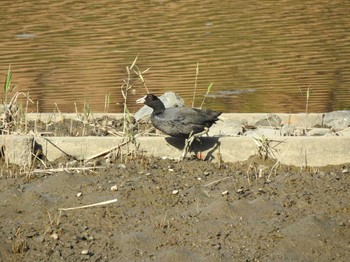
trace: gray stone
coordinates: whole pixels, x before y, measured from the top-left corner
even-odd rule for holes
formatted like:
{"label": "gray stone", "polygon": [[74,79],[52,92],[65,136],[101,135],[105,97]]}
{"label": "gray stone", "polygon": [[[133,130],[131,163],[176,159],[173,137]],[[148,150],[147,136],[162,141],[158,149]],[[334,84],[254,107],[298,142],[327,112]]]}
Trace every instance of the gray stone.
{"label": "gray stone", "polygon": [[350,126],[350,110],[345,110],[343,111],[336,111],[324,114],[323,123],[324,126],[331,127],[338,130],[341,129],[343,129]]}
{"label": "gray stone", "polygon": [[243,121],[235,120],[227,121],[227,118],[226,120],[224,115],[219,117],[220,120],[209,129],[209,136],[236,136],[242,133],[242,126],[244,123]]}
{"label": "gray stone", "polygon": [[255,122],[255,125],[258,126],[264,126],[279,127],[281,124],[282,120],[278,115],[274,114],[269,114],[265,117]]}
{"label": "gray stone", "polygon": [[308,137],[309,136],[322,136],[331,135],[335,135],[335,133],[331,130],[328,128],[314,128],[312,129],[306,133]]}
{"label": "gray stone", "polygon": [[280,130],[271,128],[257,128],[259,129],[249,130],[243,135],[251,137],[255,137],[259,138],[264,136],[264,137],[268,138],[273,137],[277,137],[281,135]]}
{"label": "gray stone", "polygon": [[321,126],[323,121],[323,114],[317,113],[311,113],[305,114],[307,113],[289,114],[285,114],[281,113],[277,115],[282,118],[282,123],[288,125],[292,125],[296,127],[310,128],[314,127]]}
{"label": "gray stone", "polygon": [[[184,102],[180,96],[173,92],[167,92],[162,95],[158,98],[165,104],[163,105],[167,108],[172,107],[182,107],[184,106]],[[134,115],[135,120],[138,121],[152,114],[153,109],[145,105],[140,109]]]}

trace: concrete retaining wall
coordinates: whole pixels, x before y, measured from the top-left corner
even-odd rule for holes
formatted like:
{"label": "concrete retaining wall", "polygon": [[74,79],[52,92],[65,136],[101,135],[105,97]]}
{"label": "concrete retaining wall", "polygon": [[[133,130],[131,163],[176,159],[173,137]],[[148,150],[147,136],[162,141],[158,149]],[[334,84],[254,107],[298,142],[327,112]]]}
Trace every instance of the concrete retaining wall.
{"label": "concrete retaining wall", "polygon": [[[2,135],[0,139],[1,151],[8,163],[24,166],[29,166],[33,157],[39,149],[49,161],[54,161],[63,156],[71,156],[76,159],[86,160],[101,152],[111,149],[125,142],[125,138],[117,137],[41,137],[12,135],[8,136]],[[319,136],[315,137],[303,136],[296,137],[292,136],[283,137],[268,137],[268,156],[283,164],[298,166],[310,166],[317,167],[350,163],[350,136]],[[193,147],[195,152],[200,152],[203,159],[215,161],[220,158],[224,161],[231,162],[244,161],[255,155],[259,155],[259,150],[265,153],[264,149],[265,143],[253,138],[245,136],[229,136],[227,137],[202,137],[202,144],[195,143]],[[180,158],[184,144],[183,140],[169,137],[140,137],[136,139],[139,144],[139,149],[149,155],[159,157]],[[287,124],[304,127],[322,126],[323,114],[277,114],[282,120],[282,124]],[[222,121],[212,128],[222,130],[232,121],[245,120],[248,124],[264,117],[269,114],[224,114],[220,117]],[[80,118],[75,114],[28,114],[27,119],[32,120],[39,119],[43,121],[59,121],[63,119]],[[123,114],[109,114],[109,117],[122,118]],[[121,147],[125,152],[133,149],[133,145],[129,145],[129,149],[125,146]],[[105,114],[94,114],[94,117],[101,117]]]}
{"label": "concrete retaining wall", "polygon": [[[40,149],[49,161],[54,161],[61,157],[69,155],[77,159],[87,159],[99,153],[113,148],[118,145],[123,143],[125,139],[117,137],[56,137],[44,138],[28,136],[1,136],[0,145],[4,150],[6,162],[23,166],[29,165],[34,152],[34,144]],[[282,164],[298,166],[312,166],[317,167],[331,165],[338,165],[350,163],[350,137],[276,137],[276,139],[270,139],[268,150],[269,150],[269,156],[275,159]],[[201,144],[194,144],[194,150],[201,153],[204,159],[215,161],[220,157],[223,161],[230,162],[244,161],[259,153],[259,144],[253,138],[247,137],[228,137],[216,138],[204,137]],[[149,155],[160,157],[179,158],[181,154],[183,145],[183,140],[166,137],[141,137],[137,139],[140,144],[139,149]],[[129,151],[134,148],[130,145]]]}

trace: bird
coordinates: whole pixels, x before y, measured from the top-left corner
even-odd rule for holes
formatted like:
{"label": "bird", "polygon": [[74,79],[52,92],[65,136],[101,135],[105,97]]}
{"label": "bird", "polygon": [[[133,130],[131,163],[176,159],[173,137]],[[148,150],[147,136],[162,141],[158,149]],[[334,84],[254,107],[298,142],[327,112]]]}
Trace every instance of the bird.
{"label": "bird", "polygon": [[155,94],[148,94],[137,100],[136,103],[141,103],[151,107],[153,111],[150,118],[152,123],[155,128],[172,137],[185,138],[186,142],[185,148],[182,158],[186,154],[189,147],[195,138],[208,133],[210,127],[220,119],[218,117],[223,113],[208,109],[204,109],[188,107],[174,107],[166,108],[161,100]]}
{"label": "bird", "polygon": [[165,108],[163,103],[156,95],[152,94],[147,94],[147,95],[137,100],[136,102],[145,104],[153,109],[151,116],[151,121],[155,128],[173,137],[187,138],[192,135],[202,132],[207,128],[209,129],[218,119],[222,112],[218,112],[208,109],[203,109],[187,107],[175,107]]}

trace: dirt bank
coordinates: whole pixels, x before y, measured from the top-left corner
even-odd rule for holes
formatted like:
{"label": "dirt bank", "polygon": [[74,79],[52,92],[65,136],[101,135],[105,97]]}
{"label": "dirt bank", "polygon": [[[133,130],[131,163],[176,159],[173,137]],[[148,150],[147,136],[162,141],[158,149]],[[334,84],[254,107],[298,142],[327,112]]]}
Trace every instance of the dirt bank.
{"label": "dirt bank", "polygon": [[[279,167],[276,172],[270,172],[273,164],[252,159],[242,164],[217,164],[194,160],[179,162],[156,159],[139,159],[123,163],[115,163],[93,172],[86,171],[71,173],[65,172],[37,174],[33,177],[18,176],[15,170],[3,171],[0,186],[1,207],[0,212],[0,260],[5,261],[197,261],[346,261],[350,258],[350,194],[350,181],[349,166],[326,168],[322,170],[312,169],[304,171],[287,167]],[[118,198],[116,203],[98,207],[59,212],[58,209],[100,202]]]}

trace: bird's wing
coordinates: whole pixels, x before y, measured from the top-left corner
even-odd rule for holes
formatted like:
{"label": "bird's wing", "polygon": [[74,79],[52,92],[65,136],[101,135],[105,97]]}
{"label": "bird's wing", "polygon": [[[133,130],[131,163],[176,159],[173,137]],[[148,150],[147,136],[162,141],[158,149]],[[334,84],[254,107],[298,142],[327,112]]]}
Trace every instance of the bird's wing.
{"label": "bird's wing", "polygon": [[[167,119],[169,121],[174,121],[178,122],[180,121],[184,124],[202,124],[214,120],[212,115],[210,113],[214,111],[208,110],[191,108],[187,107],[182,107],[180,108],[170,108],[166,109],[163,113],[163,119]],[[213,117],[216,118],[216,116]]]}

